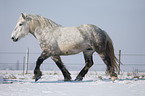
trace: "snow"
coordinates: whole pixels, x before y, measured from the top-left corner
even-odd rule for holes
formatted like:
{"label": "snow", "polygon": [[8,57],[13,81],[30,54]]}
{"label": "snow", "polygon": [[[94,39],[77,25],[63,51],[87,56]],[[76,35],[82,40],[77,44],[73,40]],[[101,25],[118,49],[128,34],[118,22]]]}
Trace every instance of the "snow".
{"label": "snow", "polygon": [[[118,80],[117,80],[114,82],[112,82],[108,76],[103,72],[90,71],[85,77],[83,81],[78,81],[64,82],[63,79],[61,72],[57,71],[41,71],[43,72],[43,76],[42,77],[38,82],[34,82],[33,76],[33,72],[29,70],[29,74],[22,75],[22,71],[7,71],[3,70],[5,71],[0,71],[0,82],[3,84],[0,84],[0,96],[144,96],[145,92],[145,73],[141,73],[135,72],[137,73],[129,72],[125,72],[118,76]],[[71,71],[71,77],[72,75],[73,81],[78,73],[78,71]]]}

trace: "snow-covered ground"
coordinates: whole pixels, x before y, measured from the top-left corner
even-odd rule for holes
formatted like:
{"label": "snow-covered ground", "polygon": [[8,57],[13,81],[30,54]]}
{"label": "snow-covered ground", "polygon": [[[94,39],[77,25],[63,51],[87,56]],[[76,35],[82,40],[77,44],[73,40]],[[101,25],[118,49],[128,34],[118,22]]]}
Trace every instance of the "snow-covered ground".
{"label": "snow-covered ground", "polygon": [[[103,72],[90,71],[85,77],[83,81],[78,81],[64,82],[63,79],[61,72],[57,71],[41,71],[43,72],[43,76],[42,77],[38,82],[34,82],[33,76],[33,72],[29,70],[29,74],[24,75],[23,76],[22,71],[8,71],[4,70],[3,72],[1,69],[0,74],[0,96],[145,96],[145,73],[130,72],[122,73],[118,76],[118,80],[117,80],[114,82],[112,82],[108,76]],[[78,71],[71,71],[71,74],[73,81],[78,73]]]}

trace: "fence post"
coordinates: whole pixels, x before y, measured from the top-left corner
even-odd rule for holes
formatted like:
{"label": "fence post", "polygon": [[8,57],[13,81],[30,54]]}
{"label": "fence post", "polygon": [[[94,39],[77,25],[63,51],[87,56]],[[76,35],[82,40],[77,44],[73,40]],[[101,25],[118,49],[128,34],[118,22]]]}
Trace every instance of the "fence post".
{"label": "fence post", "polygon": [[19,70],[19,60],[17,60],[16,70]]}
{"label": "fence post", "polygon": [[119,67],[118,74],[120,74],[120,70],[121,58],[121,50],[119,50],[119,59],[118,64],[119,62],[118,67]]}
{"label": "fence post", "polygon": [[29,54],[29,48],[27,48],[26,57],[26,75],[28,72],[28,66]]}
{"label": "fence post", "polygon": [[24,76],[25,66],[25,57],[24,55],[23,62],[23,74]]}

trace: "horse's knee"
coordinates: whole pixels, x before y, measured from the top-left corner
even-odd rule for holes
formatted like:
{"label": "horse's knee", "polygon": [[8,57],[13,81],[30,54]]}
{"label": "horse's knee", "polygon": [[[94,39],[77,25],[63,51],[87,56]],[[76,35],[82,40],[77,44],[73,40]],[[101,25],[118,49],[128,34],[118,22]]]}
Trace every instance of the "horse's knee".
{"label": "horse's knee", "polygon": [[89,68],[92,67],[93,63],[94,65],[93,61],[89,61],[91,62],[87,62],[86,66]]}
{"label": "horse's knee", "polygon": [[44,58],[40,57],[39,57],[36,62],[36,64],[41,64],[44,60]]}

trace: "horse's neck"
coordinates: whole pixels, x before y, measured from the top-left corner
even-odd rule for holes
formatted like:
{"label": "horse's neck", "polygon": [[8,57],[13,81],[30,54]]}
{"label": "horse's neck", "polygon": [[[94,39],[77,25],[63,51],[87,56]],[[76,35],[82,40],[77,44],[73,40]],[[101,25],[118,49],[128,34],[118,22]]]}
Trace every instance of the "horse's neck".
{"label": "horse's neck", "polygon": [[48,33],[49,35],[50,30],[52,30],[52,28],[47,27],[43,29],[42,29],[39,27],[38,26],[32,34],[38,41],[42,39],[44,39],[44,38]]}
{"label": "horse's neck", "polygon": [[30,32],[35,38],[39,40],[40,39],[42,39],[47,33],[48,35],[48,31],[49,32],[56,27],[60,26],[62,25],[57,24],[54,22],[48,19],[47,18],[45,22],[35,21],[33,20],[29,22],[29,28]]}

